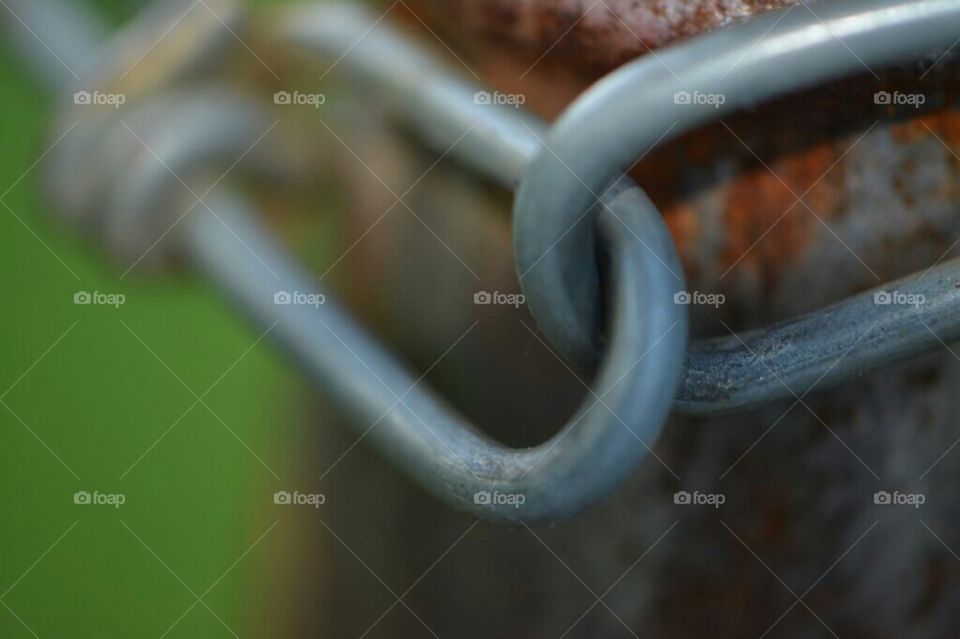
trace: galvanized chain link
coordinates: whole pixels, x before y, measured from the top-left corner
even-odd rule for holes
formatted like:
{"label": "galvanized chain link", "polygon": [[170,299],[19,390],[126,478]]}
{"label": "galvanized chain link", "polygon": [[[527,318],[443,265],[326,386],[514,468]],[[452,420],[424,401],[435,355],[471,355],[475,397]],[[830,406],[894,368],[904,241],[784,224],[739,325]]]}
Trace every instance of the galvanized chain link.
{"label": "galvanized chain link", "polygon": [[[953,47],[960,32],[960,3],[956,0],[893,1],[849,0],[823,4],[815,12],[778,12],[640,58],[608,75],[578,98],[557,121],[544,139],[545,148],[528,169],[515,201],[515,246],[528,302],[546,335],[573,361],[593,362],[603,350],[597,271],[589,256],[594,248],[590,224],[576,224],[604,192],[640,155],[690,130],[760,102],[871,68],[912,60],[929,53],[937,61]],[[680,413],[700,415],[748,408],[773,400],[802,395],[815,385],[826,387],[878,367],[940,347],[940,340],[960,339],[960,292],[955,285],[960,275],[960,262],[954,261],[883,287],[927,300],[923,307],[875,305],[872,290],[833,306],[747,335],[692,343],[675,408]],[[726,97],[722,102],[677,105],[675,95],[690,91]]]}
{"label": "galvanized chain link", "polygon": [[[254,204],[239,191],[218,184],[216,163],[228,163],[264,129],[270,106],[264,95],[234,87],[197,89],[196,76],[220,50],[214,29],[185,20],[190,48],[172,67],[161,64],[124,116],[153,132],[149,145],[122,130],[129,121],[108,110],[82,116],[83,134],[57,151],[50,179],[62,210],[108,240],[114,252],[134,255],[166,228],[175,188],[188,186],[202,204],[178,228],[171,250],[195,263],[260,326],[276,325],[273,336],[326,392],[348,409],[371,443],[442,499],[477,516],[507,523],[543,522],[574,514],[610,493],[648,453],[671,410],[693,414],[738,409],[801,392],[816,382],[835,383],[870,368],[934,348],[938,343],[909,308],[877,307],[868,293],[819,312],[742,338],[694,343],[687,351],[687,309],[673,300],[685,286],[675,247],[658,212],[635,184],[621,176],[635,156],[678,120],[673,136],[737,108],[855,71],[855,61],[838,54],[838,36],[855,46],[866,63],[883,64],[950,46],[960,29],[960,1],[892,2],[846,2],[827,5],[818,16],[772,16],[657,53],[673,74],[646,57],[627,65],[590,89],[551,128],[520,110],[475,103],[477,88],[441,67],[426,52],[355,6],[331,4],[283,8],[254,23],[227,2],[217,6],[237,19],[236,29],[276,49],[340,59],[339,68],[385,89],[395,107],[427,142],[452,154],[510,189],[516,187],[515,236],[519,275],[533,313],[548,339],[574,366],[598,372],[581,409],[553,439],[533,449],[512,450],[490,441],[429,391],[334,302],[319,307],[274,305],[277,290],[320,290],[256,218]],[[948,339],[960,337],[960,294],[953,285],[959,266],[948,264],[898,284],[898,289],[926,294],[925,323]],[[303,170],[302,163],[267,145],[248,159],[251,169],[275,180]],[[673,93],[695,86],[732,96],[723,107],[673,109]],[[140,51],[155,19],[143,23],[108,51]],[[596,247],[608,254],[609,307],[601,308]],[[489,493],[523,495],[523,507],[477,498]],[[105,87],[115,82],[94,63],[85,83]],[[97,48],[77,32],[61,40],[76,51]],[[726,75],[716,70],[733,59],[738,61]],[[111,149],[111,157],[96,157],[100,149]]]}

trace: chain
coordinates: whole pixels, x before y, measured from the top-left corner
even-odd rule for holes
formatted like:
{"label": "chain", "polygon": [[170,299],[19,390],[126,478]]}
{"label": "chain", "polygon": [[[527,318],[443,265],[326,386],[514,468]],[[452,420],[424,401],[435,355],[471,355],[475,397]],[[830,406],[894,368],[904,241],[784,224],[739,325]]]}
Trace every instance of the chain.
{"label": "chain", "polygon": [[[622,176],[636,156],[653,146],[751,104],[855,72],[856,58],[839,54],[839,47],[855,46],[865,64],[883,65],[949,48],[960,30],[960,0],[828,3],[814,14],[773,14],[639,59],[616,70],[581,96],[551,127],[517,108],[478,103],[473,96],[483,90],[444,68],[418,45],[353,4],[322,4],[279,8],[252,19],[233,2],[207,0],[211,10],[183,20],[169,46],[157,39],[179,3],[162,3],[102,48],[95,45],[96,24],[65,0],[8,0],[12,9],[29,15],[39,40],[56,42],[61,54],[90,59],[79,83],[45,65],[37,71],[67,96],[78,91],[124,96],[126,104],[92,108],[64,107],[60,118],[81,123],[52,156],[47,175],[58,211],[127,259],[153,254],[156,267],[185,260],[207,275],[253,323],[265,328],[319,386],[353,415],[353,422],[381,452],[445,501],[485,519],[507,523],[538,523],[573,515],[613,491],[649,452],[670,413],[703,414],[742,409],[795,394],[936,348],[940,343],[929,327],[948,340],[960,338],[960,264],[954,261],[895,283],[896,291],[925,296],[924,308],[876,305],[871,290],[824,310],[736,338],[687,342],[687,307],[674,301],[685,285],[678,253],[658,211],[636,184]],[[573,418],[551,440],[531,449],[510,449],[490,440],[423,386],[314,281],[259,219],[257,203],[245,191],[217,179],[240,156],[246,172],[269,184],[298,183],[310,174],[311,160],[257,137],[275,118],[269,92],[236,67],[233,52],[238,37],[255,41],[282,57],[338,60],[337,73],[378,87],[423,140],[516,192],[514,237],[519,276],[531,310],[546,337],[572,365],[593,375],[592,389]],[[722,105],[674,105],[674,94],[695,88],[729,96]],[[320,306],[274,304],[280,291],[314,291],[328,300]],[[141,73],[132,79],[117,72],[152,46]],[[247,77],[243,82],[215,81],[220,77]],[[490,494],[513,495],[513,500],[488,499]],[[597,268],[598,249],[608,267]],[[182,207],[184,186],[192,196]]]}

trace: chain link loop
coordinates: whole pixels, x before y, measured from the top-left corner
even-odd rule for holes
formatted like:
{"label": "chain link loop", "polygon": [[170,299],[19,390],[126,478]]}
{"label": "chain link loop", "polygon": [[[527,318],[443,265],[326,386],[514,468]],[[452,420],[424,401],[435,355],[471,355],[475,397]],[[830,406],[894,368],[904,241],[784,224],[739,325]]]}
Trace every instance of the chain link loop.
{"label": "chain link loop", "polygon": [[[550,440],[532,449],[510,449],[488,439],[426,389],[335,302],[318,307],[273,304],[278,290],[314,290],[325,295],[256,218],[256,207],[247,196],[214,180],[208,169],[246,149],[263,128],[270,106],[262,92],[210,81],[219,56],[230,56],[213,28],[186,20],[176,41],[191,44],[174,56],[149,55],[147,79],[129,86],[135,99],[124,117],[153,130],[159,152],[143,153],[117,113],[90,110],[81,134],[55,152],[48,176],[62,213],[109,241],[113,251],[127,256],[143,249],[167,223],[177,183],[210,189],[202,207],[188,216],[176,238],[176,252],[194,262],[260,326],[276,325],[273,336],[323,389],[348,409],[374,446],[441,498],[480,517],[506,523],[538,523],[572,515],[612,492],[648,453],[671,409],[693,415],[740,409],[803,391],[824,380],[830,383],[937,346],[931,327],[949,339],[960,338],[960,294],[955,287],[960,269],[954,262],[898,283],[898,290],[925,295],[926,309],[877,307],[869,292],[819,312],[739,338],[687,344],[687,308],[673,299],[684,287],[683,269],[662,218],[637,185],[622,175],[636,156],[653,146],[732,111],[853,72],[860,63],[881,65],[951,46],[960,28],[960,0],[864,1],[825,4],[817,16],[775,14],[674,47],[626,65],[587,91],[551,128],[521,110],[475,103],[476,87],[435,63],[428,53],[356,6],[331,4],[278,9],[265,20],[247,21],[232,3],[221,7],[279,51],[338,59],[356,76],[386,87],[395,107],[428,143],[445,150],[459,138],[454,154],[484,175],[518,191],[515,206],[515,243],[520,279],[534,315],[549,340],[574,366],[597,373],[590,393],[573,419]],[[252,170],[273,181],[304,170],[303,160],[264,146],[248,159]],[[96,59],[112,61],[144,48],[144,34],[156,33],[149,19],[112,44]],[[673,94],[693,88],[727,95],[722,104],[676,106]],[[125,86],[123,79],[102,71],[118,65],[91,64],[85,88]],[[522,506],[481,498],[490,493],[523,496]],[[75,32],[66,40],[75,52],[96,48]],[[843,54],[840,47],[857,49],[860,58]],[[846,355],[843,365],[830,364],[839,352]]]}

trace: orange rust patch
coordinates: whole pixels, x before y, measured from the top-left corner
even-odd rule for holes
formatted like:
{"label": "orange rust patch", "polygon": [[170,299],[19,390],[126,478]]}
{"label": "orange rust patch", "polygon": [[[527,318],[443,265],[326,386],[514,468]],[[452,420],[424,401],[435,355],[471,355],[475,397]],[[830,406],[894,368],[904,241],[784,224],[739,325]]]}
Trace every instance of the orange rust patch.
{"label": "orange rust patch", "polygon": [[955,151],[960,147],[960,114],[953,111],[940,111],[926,114],[908,122],[896,124],[890,129],[895,140],[902,143],[912,143],[934,134]]}
{"label": "orange rust patch", "polygon": [[780,272],[818,238],[821,226],[813,213],[825,220],[836,216],[841,209],[839,192],[842,185],[842,167],[833,167],[843,152],[832,144],[822,144],[817,147],[785,157],[769,165],[771,170],[761,165],[730,183],[727,189],[727,202],[724,233],[726,246],[722,266],[724,270],[738,261],[741,267],[763,269],[770,280],[778,278]]}

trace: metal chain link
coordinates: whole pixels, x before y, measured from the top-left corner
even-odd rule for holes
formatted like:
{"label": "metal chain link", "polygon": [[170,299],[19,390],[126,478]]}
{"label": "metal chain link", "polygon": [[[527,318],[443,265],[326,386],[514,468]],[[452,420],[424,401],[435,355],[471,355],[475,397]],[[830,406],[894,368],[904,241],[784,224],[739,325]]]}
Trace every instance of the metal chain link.
{"label": "metal chain link", "polygon": [[[875,66],[879,68],[932,53],[936,61],[955,45],[960,28],[960,2],[953,0],[850,1],[825,3],[817,12],[776,12],[637,59],[613,72],[581,95],[556,122],[544,139],[545,152],[540,152],[526,173],[515,202],[514,235],[518,264],[530,307],[546,336],[574,362],[595,362],[603,351],[600,306],[591,225],[578,222],[636,157],[688,131],[761,102]],[[960,262],[956,261],[882,287],[926,300],[923,307],[875,305],[872,290],[824,310],[741,336],[692,343],[676,405],[677,412],[700,415],[743,409],[840,382],[868,370],[941,347],[941,341],[960,338],[960,294],[955,285],[960,275]],[[722,102],[676,105],[678,92],[725,96]]]}
{"label": "metal chain link", "polygon": [[[443,500],[481,517],[506,523],[544,522],[574,514],[610,493],[649,452],[671,409],[692,415],[739,409],[802,391],[819,381],[835,383],[863,371],[934,348],[940,342],[918,321],[918,309],[874,306],[870,293],[743,338],[687,343],[687,308],[673,301],[685,284],[676,250],[659,213],[635,184],[620,174],[677,119],[672,136],[746,105],[853,72],[855,64],[837,53],[839,35],[870,63],[883,64],[950,46],[960,29],[960,1],[844,2],[827,5],[817,18],[774,15],[659,52],[675,76],[645,57],[623,67],[589,90],[550,128],[522,110],[475,103],[477,87],[444,69],[426,52],[357,6],[332,4],[281,8],[250,22],[232,3],[219,3],[241,33],[253,33],[276,50],[341,60],[339,69],[381,88],[412,127],[429,143],[451,154],[508,188],[516,188],[515,238],[520,278],[535,318],[552,344],[576,367],[597,372],[591,391],[574,418],[549,441],[531,449],[510,449],[488,439],[428,390],[334,302],[315,307],[273,304],[277,290],[320,290],[256,218],[256,205],[243,194],[212,179],[210,170],[247,148],[269,118],[270,103],[261,94],[237,87],[196,89],[195,69],[210,68],[210,54],[224,54],[213,30],[185,19],[182,28],[192,46],[150,77],[121,116],[114,110],[68,110],[84,130],[56,152],[50,172],[52,189],[62,212],[106,239],[115,253],[134,256],[166,228],[176,189],[195,186],[203,206],[185,218],[171,242],[172,253],[189,259],[236,302],[250,320],[267,328],[323,390],[352,412],[356,424],[383,453]],[[898,289],[926,294],[923,321],[949,339],[960,338],[960,294],[954,286],[960,267],[952,263],[897,283]],[[44,24],[73,53],[98,49],[84,32],[72,31],[50,0],[32,27],[43,36]],[[304,168],[280,148],[266,145],[244,161],[267,180],[281,179]],[[723,108],[673,109],[672,95],[695,85],[734,95]],[[152,15],[121,37],[100,60],[148,48],[158,20]],[[600,306],[596,247],[608,255],[608,308]],[[83,86],[108,86],[117,81],[94,62]],[[155,145],[130,135],[127,121],[143,124]],[[522,496],[522,505],[483,498],[494,493]],[[735,58],[734,70],[721,76],[716,69]],[[15,9],[34,5],[26,0],[8,0]],[[830,365],[845,352],[843,365]]]}

